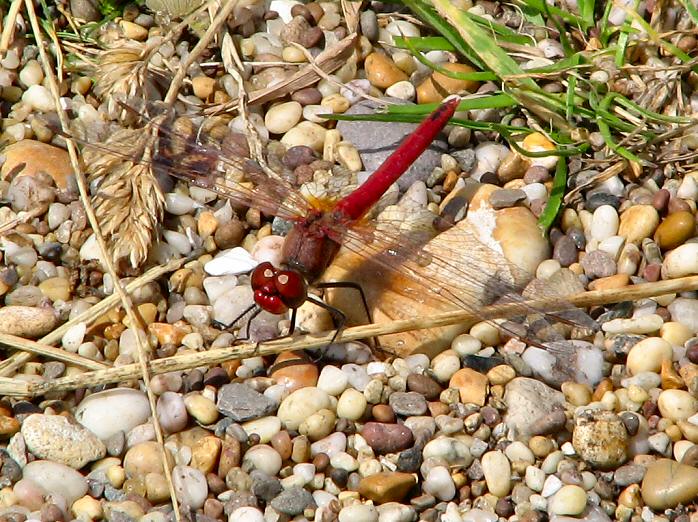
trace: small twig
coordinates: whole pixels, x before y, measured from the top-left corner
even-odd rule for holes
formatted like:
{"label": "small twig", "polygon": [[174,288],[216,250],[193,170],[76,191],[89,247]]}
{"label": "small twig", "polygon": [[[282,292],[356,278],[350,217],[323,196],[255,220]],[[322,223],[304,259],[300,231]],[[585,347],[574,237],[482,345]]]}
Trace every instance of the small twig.
{"label": "small twig", "polygon": [[[69,137],[66,141],[71,164],[73,168],[82,203],[88,220],[95,236],[108,272],[114,282],[114,286],[133,328],[136,332],[136,345],[138,350],[140,371],[146,390],[153,418],[153,425],[157,441],[160,447],[164,474],[167,481],[176,521],[180,522],[181,517],[167,457],[167,451],[164,445],[164,436],[156,412],[156,398],[151,388],[147,364],[148,351],[143,345],[143,341],[138,333],[141,322],[135,312],[129,295],[125,292],[109,254],[106,242],[99,227],[99,223],[90,200],[89,191],[85,177],[80,165],[76,145]],[[63,131],[69,132],[69,124],[66,114],[61,106],[59,89],[51,63],[47,55],[40,26],[35,13],[32,0],[26,0],[25,3],[39,51],[45,75]],[[62,52],[59,45],[55,50],[60,64]]]}
{"label": "small twig", "polygon": [[41,355],[70,364],[92,370],[98,370],[107,368],[110,366],[96,360],[90,359],[64,350],[9,334],[0,333],[0,344],[37,355]]}
{"label": "small twig", "polygon": [[[336,342],[344,342],[415,330],[436,328],[454,324],[471,325],[480,321],[510,317],[529,313],[531,309],[544,309],[550,311],[569,309],[569,305],[587,307],[640,299],[698,289],[698,275],[683,278],[636,285],[615,289],[591,291],[584,292],[568,297],[537,299],[484,307],[477,312],[459,310],[423,317],[393,321],[386,323],[364,325],[345,329],[340,334]],[[154,360],[149,363],[149,370],[153,375],[186,370],[197,367],[216,365],[230,360],[275,354],[283,351],[308,349],[322,347],[331,342],[335,335],[334,331],[317,335],[306,335],[295,338],[285,338],[258,344],[246,344]],[[136,363],[125,366],[65,377],[42,383],[29,383],[29,396],[40,396],[50,392],[70,390],[130,380],[139,377],[139,368]],[[4,387],[0,380],[0,395],[13,395],[13,389]]]}
{"label": "small twig", "polygon": [[0,38],[0,53],[4,54],[8,49],[14,35],[16,20],[20,10],[23,0],[13,0],[7,15],[5,28],[4,26],[2,34]]}
{"label": "small twig", "polygon": [[19,223],[23,223],[28,221],[36,217],[45,213],[45,208],[38,207],[28,211],[22,211],[18,213],[15,217],[1,224],[0,225],[0,236],[14,229]]}
{"label": "small twig", "polygon": [[179,68],[172,81],[164,99],[165,106],[172,106],[177,98],[181,85],[188,73],[189,68],[206,48],[238,3],[238,0],[229,0],[220,10],[213,20],[203,36],[192,50],[179,65]]}
{"label": "small twig", "polygon": [[[82,322],[90,324],[110,309],[119,304],[119,294],[113,293],[90,308],[54,330],[37,342],[46,345],[51,345],[61,340],[62,336],[72,327]],[[129,294],[167,273],[177,269],[193,258],[188,257],[171,261],[165,265],[155,267],[126,285],[125,289]],[[8,358],[0,362],[0,378],[11,376],[33,358],[33,354],[25,352],[15,352]]]}

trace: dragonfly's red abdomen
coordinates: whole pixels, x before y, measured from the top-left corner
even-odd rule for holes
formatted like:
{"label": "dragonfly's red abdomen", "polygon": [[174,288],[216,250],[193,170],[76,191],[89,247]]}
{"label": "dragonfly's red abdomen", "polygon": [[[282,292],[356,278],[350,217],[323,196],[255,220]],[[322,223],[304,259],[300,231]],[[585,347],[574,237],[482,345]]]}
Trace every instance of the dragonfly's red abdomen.
{"label": "dragonfly's red abdomen", "polygon": [[264,262],[257,266],[252,273],[251,280],[251,285],[254,292],[254,301],[263,309],[274,314],[282,314],[291,309],[297,308],[306,300],[307,290],[305,279],[301,274],[294,270],[282,270],[275,268],[270,262]]}

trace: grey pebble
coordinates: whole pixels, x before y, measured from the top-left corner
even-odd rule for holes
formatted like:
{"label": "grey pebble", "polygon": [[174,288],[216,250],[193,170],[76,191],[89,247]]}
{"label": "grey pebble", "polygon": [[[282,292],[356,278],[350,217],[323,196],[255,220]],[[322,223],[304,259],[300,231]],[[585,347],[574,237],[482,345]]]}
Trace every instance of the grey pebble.
{"label": "grey pebble", "polygon": [[415,392],[396,392],[390,395],[389,402],[390,406],[396,414],[406,416],[415,416],[424,415],[427,410],[427,402],[423,395]]}
{"label": "grey pebble", "polygon": [[495,209],[509,208],[515,206],[520,202],[526,200],[526,193],[519,189],[500,189],[492,192],[489,197],[490,205]]}
{"label": "grey pebble", "polygon": [[223,414],[237,422],[243,422],[265,416],[270,414],[276,409],[276,404],[272,400],[248,386],[244,384],[236,383],[231,383],[222,387],[219,391],[217,406],[218,410]]}
{"label": "grey pebble", "polygon": [[581,261],[581,265],[586,275],[592,279],[608,277],[616,274],[616,264],[612,257],[607,252],[599,250],[595,250],[587,254]]}
{"label": "grey pebble", "polygon": [[613,478],[615,484],[619,486],[624,487],[634,484],[639,484],[645,476],[646,471],[646,467],[638,464],[627,464],[615,470]]}
{"label": "grey pebble", "polygon": [[577,246],[573,240],[573,239],[566,235],[561,237],[555,244],[553,250],[553,259],[557,260],[562,267],[568,267],[577,261],[578,255]]}
{"label": "grey pebble", "polygon": [[[388,122],[348,121],[339,121],[336,128],[340,132],[343,139],[354,144],[360,154],[365,170],[369,172],[374,171],[391,154],[404,138],[416,128],[417,124]],[[447,143],[442,133],[431,144],[419,157],[398,181],[398,185],[403,192],[417,181],[425,181],[431,175],[434,165],[440,164],[441,155],[447,152]],[[351,107],[345,114],[373,114],[378,105],[374,102],[369,100],[362,100]]]}
{"label": "grey pebble", "polygon": [[308,507],[314,503],[311,493],[304,489],[299,487],[293,487],[284,491],[271,501],[271,506],[278,511],[286,515],[295,516],[301,514]]}

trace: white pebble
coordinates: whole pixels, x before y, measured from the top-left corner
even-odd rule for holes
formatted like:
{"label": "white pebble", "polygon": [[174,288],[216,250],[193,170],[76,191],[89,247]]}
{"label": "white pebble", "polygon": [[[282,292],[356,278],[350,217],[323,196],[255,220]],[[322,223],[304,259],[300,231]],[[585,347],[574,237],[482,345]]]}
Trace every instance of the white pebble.
{"label": "white pebble", "polygon": [[83,341],[87,328],[85,322],[80,322],[69,328],[62,337],[62,345],[64,349],[75,354],[77,352],[78,348]]}
{"label": "white pebble", "polygon": [[698,410],[698,401],[689,391],[674,389],[668,389],[661,392],[658,397],[657,402],[660,412],[663,417],[673,421],[684,420],[694,415]]}
{"label": "white pebble", "polygon": [[185,508],[195,510],[202,507],[207,497],[208,489],[206,478],[200,470],[189,466],[175,466],[172,471],[172,479],[175,491],[180,502]]}
{"label": "white pebble", "polygon": [[32,85],[22,94],[22,99],[27,105],[40,112],[50,112],[56,109],[49,90],[42,85],[36,85]]}
{"label": "white pebble", "polygon": [[238,275],[249,273],[258,263],[250,254],[248,251],[241,247],[236,247],[220,253],[212,260],[208,262],[204,265],[204,269],[208,274],[213,276]]}
{"label": "white pebble", "polygon": [[259,435],[261,443],[265,444],[271,441],[272,437],[281,431],[281,422],[279,418],[275,416],[266,416],[243,423],[242,426],[245,431],[248,435],[255,434]]}
{"label": "white pebble", "polygon": [[537,492],[542,492],[546,476],[544,470],[531,465],[526,468],[525,479],[526,486],[533,490]]}
{"label": "white pebble", "polygon": [[619,226],[619,219],[618,214],[614,207],[607,205],[602,205],[595,210],[593,214],[591,226],[591,238],[600,242],[616,234]]}
{"label": "white pebble", "polygon": [[228,518],[228,522],[265,522],[264,516],[262,512],[256,508],[247,506],[238,508],[230,514]]}
{"label": "white pebble", "polygon": [[586,492],[581,487],[574,485],[566,485],[559,490],[549,502],[549,509],[552,514],[559,515],[569,515],[576,516],[581,514],[585,510],[587,498]]}
{"label": "white pebble", "polygon": [[243,460],[243,465],[249,469],[257,469],[271,476],[275,476],[280,471],[282,464],[282,459],[278,452],[271,447],[265,444],[259,444],[249,449],[245,454]]}
{"label": "white pebble", "polygon": [[337,402],[336,411],[338,417],[354,421],[359,420],[363,415],[366,409],[367,403],[363,393],[351,388],[347,388],[342,394]]}
{"label": "white pebble", "polygon": [[639,317],[635,317],[628,319],[613,319],[602,324],[602,331],[614,334],[646,334],[656,332],[660,329],[664,322],[662,317],[655,314]]}
{"label": "white pebble", "polygon": [[423,485],[423,489],[424,493],[430,494],[443,501],[448,501],[454,498],[456,491],[455,485],[447,468],[443,466],[436,466],[430,470]]}
{"label": "white pebble", "polygon": [[367,504],[352,504],[342,508],[338,515],[338,522],[377,522],[379,519],[377,510],[373,505]]}
{"label": "white pebble", "polygon": [[676,299],[671,303],[667,307],[671,314],[672,320],[680,323],[689,329],[693,332],[698,332],[698,300],[680,297]]}
{"label": "white pebble", "polygon": [[551,496],[557,492],[564,485],[561,481],[557,476],[553,475],[549,475],[546,479],[544,483],[541,495],[546,498]]}
{"label": "white pebble", "polygon": [[43,71],[41,66],[37,60],[32,59],[28,61],[19,73],[19,79],[21,83],[27,87],[40,84],[43,81],[44,77]]}
{"label": "white pebble", "polygon": [[416,90],[413,84],[407,80],[403,80],[395,83],[386,89],[386,95],[402,100],[409,101],[413,100],[416,94]]}
{"label": "white pebble", "polygon": [[296,125],[300,120],[302,114],[303,108],[300,103],[293,101],[273,105],[267,112],[264,119],[265,125],[271,134],[284,134]]}
{"label": "white pebble", "polygon": [[175,215],[184,215],[201,206],[191,198],[182,194],[174,193],[165,193],[165,208],[168,213]]}
{"label": "white pebble", "polygon": [[483,455],[481,462],[485,479],[489,492],[498,497],[503,497],[510,493],[511,487],[511,466],[508,459],[502,452],[497,450],[488,452]]}
{"label": "white pebble", "polygon": [[259,263],[269,262],[278,267],[282,265],[282,251],[285,240],[283,237],[275,235],[269,235],[257,241],[252,249],[251,254],[255,261]]}
{"label": "white pebble", "polygon": [[317,387],[321,389],[330,395],[335,396],[339,396],[348,387],[348,375],[335,366],[329,365],[323,368],[318,378]]}
{"label": "white pebble", "polygon": [[682,277],[695,274],[698,274],[698,243],[685,243],[670,251],[665,258],[662,264],[662,279],[670,279]]}

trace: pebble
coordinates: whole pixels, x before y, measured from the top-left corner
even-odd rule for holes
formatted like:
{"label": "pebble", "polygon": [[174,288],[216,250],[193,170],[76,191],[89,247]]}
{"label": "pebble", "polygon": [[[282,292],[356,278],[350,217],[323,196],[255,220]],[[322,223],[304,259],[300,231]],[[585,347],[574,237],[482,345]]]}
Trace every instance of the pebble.
{"label": "pebble", "polygon": [[658,511],[676,507],[679,503],[686,503],[694,499],[698,493],[698,468],[681,464],[669,459],[660,459],[649,464],[641,486],[642,500],[651,508]]}
{"label": "pebble", "polygon": [[343,392],[338,401],[336,407],[337,417],[355,421],[359,420],[364,414],[367,404],[364,394],[353,389],[349,388]]}
{"label": "pebble", "polygon": [[448,469],[443,466],[437,466],[432,468],[428,473],[422,487],[423,492],[432,495],[438,499],[444,501],[448,501],[453,499],[456,493],[456,488]]}
{"label": "pebble", "polygon": [[667,254],[662,263],[661,275],[663,279],[672,279],[691,275],[698,274],[698,243],[685,243],[672,250]]}
{"label": "pebble", "polygon": [[650,337],[640,341],[631,348],[628,354],[626,365],[631,375],[636,375],[643,372],[653,372],[658,373],[664,360],[672,361],[673,351],[671,344],[660,337]]}
{"label": "pebble", "polygon": [[368,444],[376,453],[381,454],[394,453],[411,447],[414,442],[413,432],[406,426],[397,424],[387,424],[376,422],[367,422],[363,427],[361,434]]}
{"label": "pebble", "polygon": [[322,409],[331,409],[331,404],[330,397],[327,393],[320,389],[315,387],[306,387],[293,392],[281,402],[277,412],[277,415],[286,429],[292,430],[296,430],[305,419],[314,413]]}
{"label": "pebble", "polygon": [[[444,99],[447,95],[459,93],[463,91],[471,92],[475,92],[479,86],[479,82],[470,80],[464,80],[452,78],[438,72],[433,72],[430,76],[417,86],[416,90],[418,103],[437,103]],[[446,63],[441,66],[450,72],[463,73],[470,73],[476,71],[470,66],[465,64],[453,63]]]}
{"label": "pebble", "polygon": [[127,388],[115,388],[90,395],[80,402],[75,411],[75,419],[82,425],[103,441],[121,431],[126,432],[145,422],[151,415],[150,406],[145,393]]}
{"label": "pebble", "polygon": [[449,382],[449,387],[457,389],[459,392],[461,402],[476,404],[483,407],[486,402],[488,381],[486,376],[476,371],[469,368],[464,368],[457,371],[451,378]]}
{"label": "pebble", "polygon": [[[67,151],[61,148],[34,140],[25,139],[9,145],[3,151],[5,161],[0,169],[0,178],[5,179],[10,172],[17,170],[20,165],[25,165],[20,175],[34,177],[40,172],[48,173],[58,188],[67,189],[73,178],[73,171]],[[31,161],[26,160],[31,157]]]}
{"label": "pebble", "polygon": [[327,365],[321,370],[317,383],[317,387],[332,396],[339,396],[347,387],[349,382],[348,375],[335,366]]}
{"label": "pebble", "polygon": [[498,497],[503,497],[509,494],[511,487],[512,474],[510,462],[504,454],[500,451],[489,451],[482,456],[481,463],[487,487],[490,493]]}
{"label": "pebble", "polygon": [[661,391],[657,400],[657,404],[661,415],[665,418],[673,421],[684,420],[695,414],[698,410],[698,400],[690,393],[684,390],[672,389]]}
{"label": "pebble", "polygon": [[289,392],[305,387],[317,385],[318,376],[318,370],[316,365],[311,362],[307,355],[301,352],[297,352],[287,351],[278,355],[273,365],[270,369],[270,376],[277,384],[281,385]]}
{"label": "pebble", "polygon": [[508,383],[505,388],[504,401],[507,406],[507,411],[504,417],[505,422],[516,438],[528,439],[532,435],[534,430],[539,429],[542,422],[547,419],[549,414],[553,411],[564,408],[565,400],[562,393],[537,380],[523,377],[517,377]]}
{"label": "pebble", "polygon": [[654,234],[654,240],[662,250],[671,250],[683,244],[689,239],[695,235],[696,223],[695,217],[692,212],[686,211],[678,211],[668,215],[657,228]]}
{"label": "pebble", "polygon": [[352,504],[342,508],[338,515],[338,522],[379,522],[379,513],[373,505],[365,504]]}
{"label": "pebble", "polygon": [[45,335],[54,329],[58,325],[58,320],[54,311],[52,308],[46,308],[11,305],[0,308],[0,332],[30,339],[36,339]]}
{"label": "pebble", "polygon": [[166,391],[158,398],[157,402],[156,411],[161,425],[164,430],[169,433],[175,433],[183,430],[187,425],[189,419],[184,401],[180,394],[170,391]]}
{"label": "pebble", "polygon": [[587,495],[583,488],[575,485],[565,485],[549,500],[549,510],[552,515],[564,515],[577,516],[582,514],[586,506],[587,500]]}
{"label": "pebble", "polygon": [[276,407],[276,403],[264,395],[256,391],[247,385],[240,383],[231,383],[225,385],[219,390],[217,404],[217,408],[219,412],[237,422],[242,422],[266,416],[273,412]]}
{"label": "pebble", "polygon": [[292,487],[282,492],[271,501],[271,506],[279,512],[291,516],[299,515],[310,505],[314,502],[311,493],[304,489],[299,487]]}
{"label": "pebble", "polygon": [[385,89],[398,82],[407,81],[408,79],[406,74],[396,66],[392,60],[384,54],[376,52],[369,54],[365,59],[364,64],[366,73],[366,77],[370,82],[374,86],[381,89]]}
{"label": "pebble", "polygon": [[48,493],[61,495],[68,505],[70,505],[79,498],[85,495],[88,489],[88,483],[84,476],[72,468],[60,463],[44,460],[36,460],[27,464],[22,471],[22,478],[31,481]]}
{"label": "pebble", "polygon": [[423,395],[415,392],[395,392],[389,396],[389,404],[390,406],[396,414],[406,416],[406,417],[424,415],[427,410],[427,403]]}
{"label": "pebble", "polygon": [[289,148],[296,146],[307,146],[317,153],[321,153],[324,145],[327,130],[317,123],[309,121],[301,121],[284,134],[280,141]]}
{"label": "pebble", "polygon": [[623,421],[617,416],[611,412],[588,410],[576,418],[573,434],[573,445],[576,453],[593,467],[604,470],[616,468],[626,461],[628,454],[628,435]]}
{"label": "pebble", "polygon": [[644,239],[652,236],[659,225],[659,215],[656,209],[651,205],[633,205],[621,214],[619,227],[617,234],[625,238],[627,242],[639,245]]}
{"label": "pebble", "polygon": [[264,444],[260,444],[250,448],[245,454],[243,460],[243,468],[250,470],[256,469],[261,471],[270,476],[274,476],[280,471],[282,464],[282,459],[278,452],[270,446]]}
{"label": "pebble", "polygon": [[585,273],[588,277],[593,279],[613,276],[616,272],[616,264],[613,258],[606,252],[599,250],[595,250],[583,257],[581,261],[581,265]]}
{"label": "pebble", "polygon": [[591,223],[590,232],[591,238],[598,241],[602,241],[618,233],[619,225],[620,221],[616,210],[613,206],[607,205],[602,205],[594,211]]}
{"label": "pebble", "polygon": [[55,461],[75,469],[80,469],[88,463],[104,457],[106,453],[105,445],[90,431],[79,425],[70,423],[66,417],[55,415],[34,414],[27,417],[22,423],[21,432],[29,451],[40,459]]}
{"label": "pebble", "polygon": [[187,509],[196,510],[202,508],[207,497],[208,493],[208,486],[205,475],[197,469],[189,466],[175,466],[172,471],[172,480],[177,497],[181,504]]}
{"label": "pebble", "polygon": [[416,482],[414,475],[408,473],[394,472],[381,472],[362,478],[359,483],[358,491],[361,495],[377,504],[383,504],[389,502],[401,502]]}
{"label": "pebble", "polygon": [[273,106],[266,112],[264,120],[266,128],[273,134],[283,134],[287,132],[292,128],[297,125],[300,120],[302,113],[302,105],[297,101],[291,101],[278,104]]}

